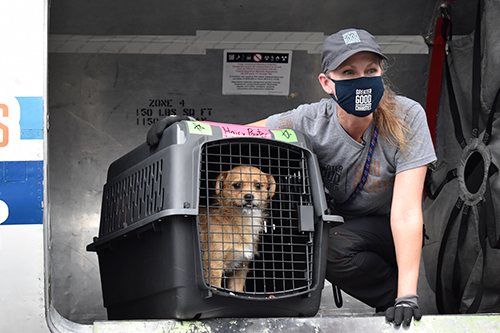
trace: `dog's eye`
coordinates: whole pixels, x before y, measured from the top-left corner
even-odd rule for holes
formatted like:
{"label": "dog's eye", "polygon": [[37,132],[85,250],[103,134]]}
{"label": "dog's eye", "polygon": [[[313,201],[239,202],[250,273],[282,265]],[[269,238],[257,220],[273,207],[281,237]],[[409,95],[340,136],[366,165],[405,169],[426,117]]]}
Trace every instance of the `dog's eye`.
{"label": "dog's eye", "polygon": [[261,190],[263,186],[261,183],[257,183],[254,185],[257,190]]}
{"label": "dog's eye", "polygon": [[242,188],[242,187],[241,183],[233,183],[232,185],[234,189],[238,190]]}

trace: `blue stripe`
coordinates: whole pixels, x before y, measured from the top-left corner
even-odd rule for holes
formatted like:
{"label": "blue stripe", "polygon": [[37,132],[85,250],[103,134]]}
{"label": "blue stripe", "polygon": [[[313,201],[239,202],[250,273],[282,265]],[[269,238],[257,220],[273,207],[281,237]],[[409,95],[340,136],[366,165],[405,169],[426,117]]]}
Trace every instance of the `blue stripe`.
{"label": "blue stripe", "polygon": [[43,101],[42,97],[16,97],[20,105],[20,117],[21,139],[43,139]]}
{"label": "blue stripe", "polygon": [[9,215],[2,225],[25,224],[43,224],[43,161],[21,161],[19,162],[0,162],[0,200],[4,201],[7,205],[9,210]]}

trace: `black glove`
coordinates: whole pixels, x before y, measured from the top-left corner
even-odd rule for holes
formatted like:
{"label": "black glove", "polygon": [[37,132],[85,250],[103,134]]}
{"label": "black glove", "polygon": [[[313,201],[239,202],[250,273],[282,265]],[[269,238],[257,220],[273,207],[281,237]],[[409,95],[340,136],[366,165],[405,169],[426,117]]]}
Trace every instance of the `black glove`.
{"label": "black glove", "polygon": [[169,116],[164,118],[163,118],[153,124],[149,130],[147,134],[146,141],[148,145],[152,147],[157,146],[163,134],[163,131],[169,126],[176,122],[184,120],[190,120],[194,121],[195,119],[191,117],[187,116]]}
{"label": "black glove", "polygon": [[410,325],[413,316],[415,320],[420,320],[422,316],[422,313],[418,305],[418,295],[410,295],[402,297],[396,298],[395,306],[388,308],[385,313],[386,320],[393,323],[398,326],[402,323],[406,326]]}

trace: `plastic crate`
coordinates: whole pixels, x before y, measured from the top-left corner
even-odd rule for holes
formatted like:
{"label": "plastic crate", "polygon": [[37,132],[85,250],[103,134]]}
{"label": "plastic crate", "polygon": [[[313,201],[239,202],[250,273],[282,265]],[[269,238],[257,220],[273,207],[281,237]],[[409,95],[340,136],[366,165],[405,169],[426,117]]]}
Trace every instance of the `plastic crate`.
{"label": "plastic crate", "polygon": [[[168,318],[185,319],[219,317],[253,317],[314,316],[319,308],[325,273],[328,235],[328,223],[342,223],[342,217],[328,214],[319,168],[315,155],[310,151],[307,138],[297,131],[247,127],[238,125],[182,121],[167,128],[158,146],[154,148],[142,145],[116,161],[109,167],[107,181],[104,187],[99,235],[87,249],[98,254],[104,303],[110,319],[153,319]],[[212,225],[217,217],[206,208],[217,200],[218,189],[216,184],[221,174],[241,165],[255,167],[273,178],[273,194],[264,210],[263,226],[255,229],[257,254],[249,260],[248,270],[244,277],[244,290],[235,290],[232,285],[233,270],[226,270],[221,282],[216,284],[210,277],[215,265],[215,242],[208,242],[204,224]],[[260,185],[268,189],[271,185],[267,177]],[[228,218],[241,220],[243,216],[232,216]]]}

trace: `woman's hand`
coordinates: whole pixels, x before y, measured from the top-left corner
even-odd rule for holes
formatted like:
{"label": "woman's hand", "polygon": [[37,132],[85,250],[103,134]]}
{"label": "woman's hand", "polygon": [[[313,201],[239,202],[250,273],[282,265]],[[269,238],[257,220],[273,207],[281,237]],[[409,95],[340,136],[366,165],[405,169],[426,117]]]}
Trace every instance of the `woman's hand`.
{"label": "woman's hand", "polygon": [[[422,201],[423,185],[427,169],[426,165],[416,168],[404,171],[397,174],[395,180],[393,198],[391,209],[391,227],[393,235],[396,253],[398,268],[398,299],[405,299],[405,297],[416,296],[420,262],[423,232]],[[397,299],[395,305],[395,310],[407,310],[415,308],[418,312],[412,312],[411,316],[418,320],[421,316],[420,309],[416,306],[406,307],[404,302],[398,305]],[[395,319],[391,317],[389,312],[386,312],[387,319],[396,323]],[[405,315],[404,322],[408,321]],[[401,323],[398,316],[398,322]]]}

